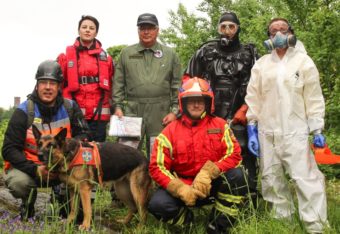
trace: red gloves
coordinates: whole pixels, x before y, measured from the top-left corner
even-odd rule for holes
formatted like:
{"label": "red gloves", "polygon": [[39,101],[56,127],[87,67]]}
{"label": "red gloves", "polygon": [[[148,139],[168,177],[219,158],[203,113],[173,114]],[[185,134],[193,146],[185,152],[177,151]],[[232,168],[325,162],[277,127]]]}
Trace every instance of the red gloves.
{"label": "red gloves", "polygon": [[243,104],[237,111],[234,116],[232,122],[233,120],[233,124],[239,123],[245,126],[247,124],[246,113],[248,109],[248,106],[245,104]]}

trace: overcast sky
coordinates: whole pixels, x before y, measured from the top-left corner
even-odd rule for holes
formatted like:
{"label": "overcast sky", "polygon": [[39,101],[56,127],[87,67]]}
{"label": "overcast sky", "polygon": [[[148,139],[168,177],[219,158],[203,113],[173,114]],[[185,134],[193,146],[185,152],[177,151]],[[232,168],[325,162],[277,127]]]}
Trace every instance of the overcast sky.
{"label": "overcast sky", "polygon": [[72,45],[77,35],[77,28],[81,15],[89,14],[94,16],[99,20],[100,24],[99,32],[97,37],[102,43],[104,49],[116,45],[137,43],[138,39],[136,23],[138,15],[147,12],[156,14],[161,29],[169,26],[168,21],[169,16],[168,11],[177,9],[180,2],[185,5],[189,12],[194,12],[201,0],[124,0],[120,1],[114,0],[2,0],[0,3],[0,26],[1,32],[0,41],[1,49],[0,64],[1,68],[0,101],[0,106],[7,109],[14,104],[14,96],[21,96],[21,102],[25,100],[27,95],[33,90],[35,83],[35,72],[40,62],[47,59],[55,59],[61,52],[65,52],[66,45]]}

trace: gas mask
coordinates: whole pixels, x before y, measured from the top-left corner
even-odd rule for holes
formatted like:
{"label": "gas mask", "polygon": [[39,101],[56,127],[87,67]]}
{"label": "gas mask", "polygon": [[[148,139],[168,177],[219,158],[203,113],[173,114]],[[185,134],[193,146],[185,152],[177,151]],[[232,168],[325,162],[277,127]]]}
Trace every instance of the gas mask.
{"label": "gas mask", "polygon": [[274,37],[264,41],[264,45],[266,48],[266,49],[270,51],[276,49],[276,48],[280,48],[295,47],[296,43],[297,40],[295,35],[293,34],[284,34],[279,31],[279,32],[276,33]]}

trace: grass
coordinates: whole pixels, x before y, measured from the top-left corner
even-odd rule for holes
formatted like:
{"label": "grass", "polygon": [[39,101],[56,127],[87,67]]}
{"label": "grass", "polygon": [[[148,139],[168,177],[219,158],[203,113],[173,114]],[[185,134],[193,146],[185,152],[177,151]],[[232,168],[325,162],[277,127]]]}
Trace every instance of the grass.
{"label": "grass", "polygon": [[[116,217],[123,217],[128,211],[122,207],[113,207],[111,203],[111,197],[109,191],[98,191],[95,202],[93,206],[93,210],[96,215],[92,223],[92,228],[91,233],[126,233],[141,234],[150,233],[161,234],[184,233],[188,234],[205,233],[205,228],[210,210],[212,206],[207,206],[199,209],[194,207],[195,220],[194,225],[181,228],[169,226],[157,220],[149,213],[146,225],[138,227],[138,215],[135,216],[130,224],[126,225],[121,225],[114,221]],[[241,213],[235,226],[232,230],[232,233],[243,234],[269,234],[273,233],[288,234],[302,234],[307,232],[296,214],[291,221],[285,220],[277,220],[271,217],[268,206],[265,202],[260,201],[258,210],[255,210],[250,208],[242,213]],[[7,213],[2,213],[0,219],[0,233],[82,233],[75,224],[67,225],[65,220],[61,220],[58,216],[47,216],[47,213],[37,215],[41,217],[37,220],[32,219],[27,222],[22,222],[16,217],[12,217]],[[325,229],[325,234],[331,234],[340,233],[340,181],[333,179],[327,181],[328,217],[330,228]],[[59,208],[56,205],[56,214]],[[45,204],[49,208],[50,204]]]}
{"label": "grass", "polygon": [[[270,234],[274,233],[287,234],[294,234],[292,233],[301,234],[306,233],[304,227],[297,214],[293,218],[291,221],[285,220],[278,220],[271,217],[270,214],[268,205],[264,202],[260,201],[259,207],[256,211],[251,208],[240,214],[237,224],[233,229],[231,233],[244,234]],[[168,233],[196,233],[205,233],[205,227],[211,206],[200,208],[195,208],[193,209],[195,216],[195,224],[191,227],[186,227],[182,229],[178,228],[176,229],[158,221],[153,216],[149,214],[147,223],[143,228],[137,229],[136,228],[138,222],[137,217],[134,219],[132,224],[125,226],[121,226],[120,232],[125,233]],[[328,219],[330,224],[330,228],[327,228],[324,233],[327,234],[331,234],[340,233],[340,222],[339,224],[340,216],[340,182],[335,180],[331,180],[327,182],[328,208]],[[114,214],[110,217],[114,218]]]}
{"label": "grass", "polygon": [[[193,208],[195,218],[194,225],[185,227],[172,227],[155,219],[151,214],[148,214],[147,222],[143,227],[138,226],[138,214],[134,217],[130,224],[126,225],[121,225],[114,221],[118,217],[123,217],[128,211],[123,207],[112,207],[110,193],[107,191],[97,191],[97,195],[93,207],[93,211],[96,215],[92,223],[92,229],[89,233],[111,233],[144,234],[148,233],[157,234],[171,234],[175,233],[196,234],[205,233],[205,229],[211,206],[199,208]],[[274,233],[287,234],[302,234],[306,233],[304,227],[297,214],[290,221],[286,220],[279,220],[275,219],[270,216],[269,206],[264,201],[260,201],[258,210],[255,210],[250,208],[239,215],[237,223],[230,233],[239,234],[270,234]],[[75,224],[68,225],[65,220],[61,220],[58,216],[48,216],[46,214],[38,214],[40,218],[23,223],[16,217],[7,212],[0,213],[0,233],[44,233],[48,234],[53,233],[82,233]],[[325,230],[324,234],[333,234],[340,233],[340,167],[339,166],[320,166],[320,168],[327,178],[327,185],[328,219],[330,227]],[[50,209],[50,204],[46,204],[46,209]],[[56,214],[58,214],[58,207],[56,204]],[[45,192],[50,192],[48,188]]]}

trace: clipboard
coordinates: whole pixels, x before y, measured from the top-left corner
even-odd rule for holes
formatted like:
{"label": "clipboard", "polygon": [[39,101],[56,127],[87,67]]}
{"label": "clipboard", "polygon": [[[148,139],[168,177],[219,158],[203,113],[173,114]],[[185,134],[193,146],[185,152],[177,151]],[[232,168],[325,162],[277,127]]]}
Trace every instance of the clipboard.
{"label": "clipboard", "polygon": [[110,119],[109,135],[111,136],[120,137],[131,137],[140,139],[141,138],[142,118],[140,117],[131,117],[123,116],[122,118],[118,118],[116,115],[112,115]]}

